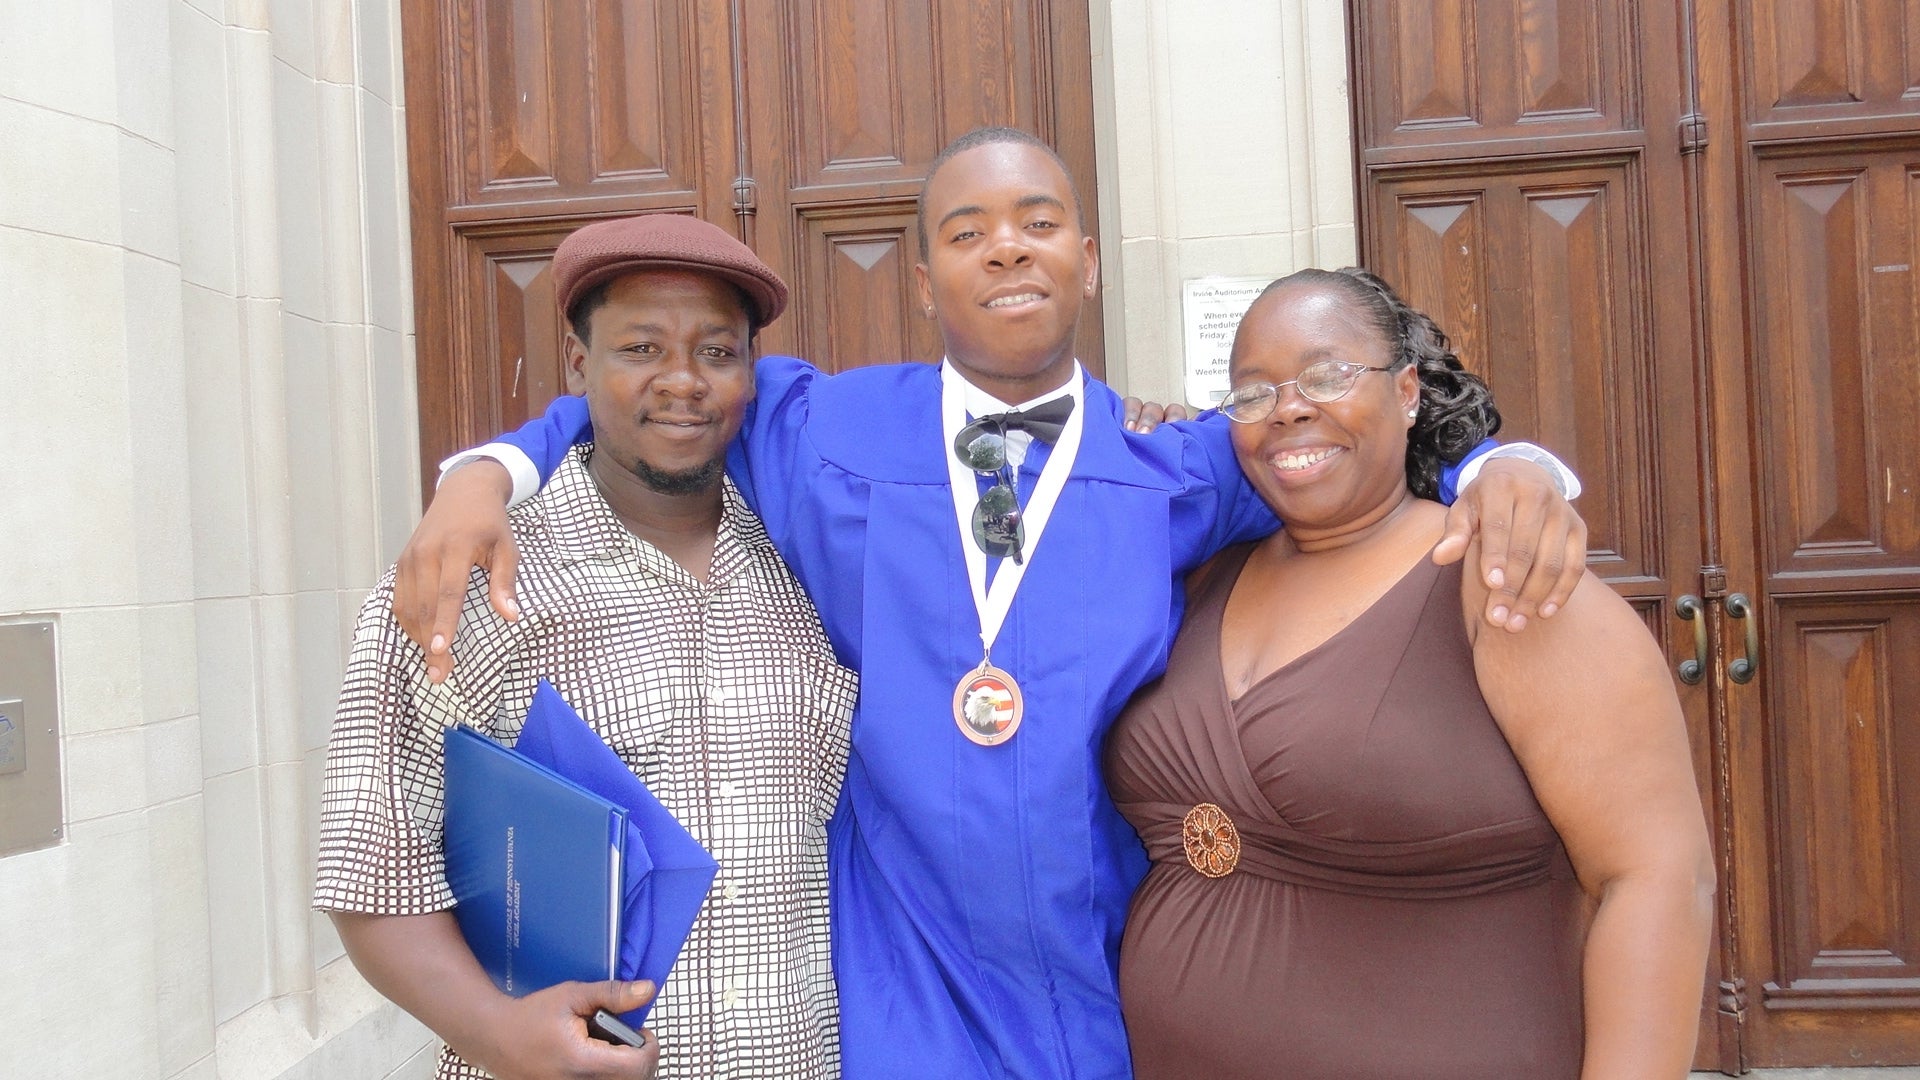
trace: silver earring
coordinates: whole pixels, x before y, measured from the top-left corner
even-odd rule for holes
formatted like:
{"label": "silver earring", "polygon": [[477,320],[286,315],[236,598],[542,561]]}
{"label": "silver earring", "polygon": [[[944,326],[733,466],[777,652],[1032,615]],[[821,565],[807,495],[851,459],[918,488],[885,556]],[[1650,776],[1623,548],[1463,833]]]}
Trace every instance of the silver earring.
{"label": "silver earring", "polygon": [[1408,410],[1407,415],[1408,419],[1416,419],[1418,415],[1418,409],[1416,408]]}

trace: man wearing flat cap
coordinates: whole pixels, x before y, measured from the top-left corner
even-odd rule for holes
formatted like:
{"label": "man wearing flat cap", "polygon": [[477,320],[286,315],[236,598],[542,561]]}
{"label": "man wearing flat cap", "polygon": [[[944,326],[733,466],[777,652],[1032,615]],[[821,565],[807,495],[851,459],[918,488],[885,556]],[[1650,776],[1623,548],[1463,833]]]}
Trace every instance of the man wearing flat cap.
{"label": "man wearing flat cap", "polygon": [[[544,490],[512,512],[510,529],[521,554],[515,622],[489,609],[486,573],[474,572],[453,646],[460,672],[441,686],[428,681],[425,655],[401,631],[392,614],[393,572],[381,580],[362,610],[329,748],[315,906],[329,911],[356,966],[377,987],[447,1041],[437,1077],[648,1076],[658,1054],[659,1076],[831,1078],[838,1075],[837,1002],[828,949],[825,828],[844,773],[856,678],[836,661],[812,606],[725,474],[725,454],[755,394],[752,337],[786,307],[786,285],[748,249],[719,228],[689,217],[654,215],[590,224],[563,241],[552,264],[557,293],[571,330],[565,342],[568,390],[586,397],[595,439],[574,448]],[[540,679],[547,679],[720,862],[708,900],[650,1018],[657,1037],[642,1051],[590,1041],[583,1019],[599,1008],[627,1012],[646,1001],[647,984],[569,983],[515,1000],[497,991],[459,935],[441,853],[442,730],[459,723],[511,742]]]}

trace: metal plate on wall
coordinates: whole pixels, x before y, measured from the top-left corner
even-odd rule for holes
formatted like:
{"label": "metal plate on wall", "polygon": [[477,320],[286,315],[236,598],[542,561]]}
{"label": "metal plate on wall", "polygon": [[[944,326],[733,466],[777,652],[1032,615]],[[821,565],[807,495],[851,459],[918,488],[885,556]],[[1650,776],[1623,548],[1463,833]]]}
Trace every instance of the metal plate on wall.
{"label": "metal plate on wall", "polygon": [[52,621],[0,624],[0,856],[47,846],[60,841],[64,819],[58,689],[55,661],[55,633]]}

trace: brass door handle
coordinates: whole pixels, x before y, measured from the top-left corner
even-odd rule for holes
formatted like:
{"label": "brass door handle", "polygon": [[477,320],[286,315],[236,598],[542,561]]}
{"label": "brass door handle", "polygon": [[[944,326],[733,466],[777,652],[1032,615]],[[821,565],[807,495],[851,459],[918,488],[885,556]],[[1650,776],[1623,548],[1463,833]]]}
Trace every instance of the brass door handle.
{"label": "brass door handle", "polygon": [[1678,678],[1687,685],[1697,685],[1704,679],[1709,649],[1704,603],[1697,597],[1688,593],[1676,601],[1675,611],[1679,618],[1692,623],[1695,646],[1695,658],[1682,661],[1677,668]]}
{"label": "brass door handle", "polygon": [[1745,594],[1734,593],[1725,600],[1725,609],[1729,618],[1743,620],[1745,624],[1745,656],[1732,662],[1728,668],[1729,678],[1736,683],[1745,684],[1751,681],[1757,673],[1760,664],[1758,614],[1757,609]]}

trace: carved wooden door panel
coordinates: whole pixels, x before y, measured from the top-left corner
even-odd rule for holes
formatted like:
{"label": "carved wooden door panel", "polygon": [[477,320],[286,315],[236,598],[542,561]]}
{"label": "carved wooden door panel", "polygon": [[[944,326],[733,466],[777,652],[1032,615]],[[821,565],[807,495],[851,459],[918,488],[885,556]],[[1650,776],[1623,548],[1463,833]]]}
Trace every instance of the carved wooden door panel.
{"label": "carved wooden door panel", "polygon": [[1920,1064],[1920,325],[1920,45],[1920,10],[1900,0],[1805,4],[1781,0],[1753,0],[1702,14],[1735,31],[1701,43],[1703,72],[1727,71],[1731,100],[1716,115],[1708,161],[1744,180],[1745,197],[1716,207],[1709,221],[1709,274],[1746,293],[1745,364],[1719,371],[1727,454],[1720,475],[1728,488],[1751,496],[1728,508],[1751,523],[1748,567],[1733,568],[1729,581],[1750,593],[1754,618],[1727,624],[1731,656],[1745,651],[1743,630],[1757,624],[1760,677],[1726,689],[1732,713],[1736,886],[1748,1064]]}
{"label": "carved wooden door panel", "polygon": [[679,212],[725,221],[735,132],[730,69],[701,62],[730,39],[727,0],[611,0],[583,4],[572,0],[405,0],[402,6],[422,464],[429,489],[439,458],[538,413],[563,386],[560,324],[550,272],[551,253],[567,232],[596,217],[643,211]]}
{"label": "carved wooden door panel", "polygon": [[[938,330],[920,309],[912,279],[920,248],[915,223],[917,193],[933,156],[953,137],[981,125],[1011,125],[1035,132],[1055,145],[1076,175],[1088,228],[1096,228],[1088,10],[1084,3],[1037,0],[923,0],[910,4],[875,0],[741,0],[747,142],[742,173],[753,177],[752,210],[742,235],[787,276],[796,296],[795,312],[769,333],[767,349],[807,356],[830,370],[903,359],[938,360]],[[1096,374],[1104,373],[1098,300],[1084,307],[1078,335],[1079,357]]]}
{"label": "carved wooden door panel", "polygon": [[[1018,0],[402,0],[422,455],[429,483],[442,456],[538,413],[563,388],[561,316],[553,308],[550,255],[565,234],[595,218],[643,212],[694,213],[744,237],[794,287],[794,306],[761,338],[762,351],[798,351],[832,370],[873,362],[939,359],[938,334],[913,300],[914,202],[927,165],[945,141],[980,123],[1012,123],[1053,139],[1075,172],[1094,222],[1090,33],[1084,4]],[[1099,309],[1094,303],[1081,321],[1081,355],[1102,373]]]}
{"label": "carved wooden door panel", "polygon": [[1894,0],[1809,5],[1770,0],[1450,0],[1354,0],[1351,6],[1365,257],[1457,336],[1463,358],[1493,381],[1512,434],[1550,445],[1584,476],[1593,569],[1641,610],[1678,669],[1696,656],[1694,626],[1707,630],[1702,680],[1676,683],[1690,723],[1705,806],[1720,850],[1722,896],[1696,1063],[1733,1072],[1752,1066],[1920,1062],[1920,584],[1920,353],[1913,265],[1920,262],[1920,59],[1907,6]]}

